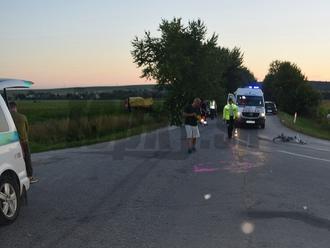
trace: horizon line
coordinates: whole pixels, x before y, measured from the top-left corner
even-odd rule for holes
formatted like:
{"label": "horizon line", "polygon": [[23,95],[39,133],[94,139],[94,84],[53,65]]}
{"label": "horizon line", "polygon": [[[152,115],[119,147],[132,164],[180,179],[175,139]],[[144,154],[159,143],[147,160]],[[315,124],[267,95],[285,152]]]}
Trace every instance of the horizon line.
{"label": "horizon line", "polygon": [[[125,87],[144,86],[153,85],[157,85],[157,83],[155,81],[154,83],[150,83],[140,84],[142,83],[134,84],[129,83],[131,84],[116,85],[118,84],[110,85],[105,85],[87,86],[75,86],[61,87],[39,88],[35,87],[27,89],[26,90],[32,89],[45,90],[67,89],[80,88],[98,88],[117,87]],[[307,82],[312,83],[330,83],[330,81],[314,80],[307,80]],[[263,83],[263,81],[256,81],[259,83]]]}

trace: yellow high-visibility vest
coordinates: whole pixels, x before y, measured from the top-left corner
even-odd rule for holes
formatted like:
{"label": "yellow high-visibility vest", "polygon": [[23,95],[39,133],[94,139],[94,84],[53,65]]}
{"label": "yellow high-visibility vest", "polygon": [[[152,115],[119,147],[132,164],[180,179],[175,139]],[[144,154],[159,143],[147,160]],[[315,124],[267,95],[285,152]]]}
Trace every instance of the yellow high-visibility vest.
{"label": "yellow high-visibility vest", "polygon": [[237,104],[236,106],[233,102],[233,104],[228,104],[224,107],[223,112],[223,119],[228,120],[230,120],[230,118],[232,115],[234,119],[237,119],[238,117],[238,109]]}

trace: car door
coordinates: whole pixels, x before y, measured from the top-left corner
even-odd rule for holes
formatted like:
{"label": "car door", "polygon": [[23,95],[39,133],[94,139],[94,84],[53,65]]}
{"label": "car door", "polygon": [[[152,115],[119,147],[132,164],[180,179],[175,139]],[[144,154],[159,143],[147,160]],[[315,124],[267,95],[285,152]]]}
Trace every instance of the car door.
{"label": "car door", "polygon": [[28,180],[26,173],[26,170],[18,134],[10,113],[2,97],[0,95],[0,176],[5,170],[10,170],[15,172],[20,182],[24,182]]}

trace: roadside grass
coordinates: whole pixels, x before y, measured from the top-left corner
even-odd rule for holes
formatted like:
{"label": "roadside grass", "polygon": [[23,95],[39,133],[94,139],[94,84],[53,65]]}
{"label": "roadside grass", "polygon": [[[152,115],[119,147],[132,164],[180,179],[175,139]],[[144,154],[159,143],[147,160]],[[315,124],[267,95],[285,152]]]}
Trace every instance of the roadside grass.
{"label": "roadside grass", "polygon": [[103,136],[92,138],[68,142],[59,142],[51,144],[44,144],[32,141],[30,143],[31,152],[35,153],[61,149],[77,147],[89,145],[116,140],[125,138],[151,131],[164,127],[168,124],[164,122],[159,123],[154,123],[143,125],[136,127],[124,130],[117,130],[116,132],[112,132]]}
{"label": "roadside grass", "polygon": [[123,109],[123,101],[117,100],[85,101],[77,100],[67,101],[63,100],[55,101],[21,101],[17,102],[19,111],[27,116],[30,124],[30,143],[32,152],[38,152],[92,144],[124,138],[144,132],[166,126],[168,124],[167,115],[163,110],[162,101],[156,101],[154,105],[154,110],[149,112],[141,111],[137,110],[129,113]]}
{"label": "roadside grass", "polygon": [[329,112],[330,110],[330,100],[323,100],[321,104],[321,108],[322,107],[328,110]]}
{"label": "roadside grass", "polygon": [[278,115],[282,123],[287,127],[297,131],[304,134],[323,139],[330,140],[330,124],[326,122],[319,122],[318,120],[301,117],[298,116],[295,125],[293,122],[294,117],[293,116],[283,112],[278,112]]}
{"label": "roadside grass", "polygon": [[19,112],[23,113],[28,117],[29,123],[48,121],[52,119],[62,119],[67,118],[73,116],[89,116],[87,117],[105,115],[129,114],[123,110],[123,101],[119,100],[47,100],[29,101],[25,100],[23,101],[17,101]]}

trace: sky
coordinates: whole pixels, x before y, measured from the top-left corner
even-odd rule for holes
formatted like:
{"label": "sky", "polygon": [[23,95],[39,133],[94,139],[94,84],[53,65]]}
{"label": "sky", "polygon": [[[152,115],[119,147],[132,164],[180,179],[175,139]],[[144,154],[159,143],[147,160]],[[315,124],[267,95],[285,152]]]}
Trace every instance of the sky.
{"label": "sky", "polygon": [[158,28],[162,18],[170,20],[174,17],[180,17],[186,22],[200,18],[207,26],[209,35],[215,33],[219,35],[218,45],[230,48],[239,47],[244,54],[244,65],[252,71],[259,81],[263,80],[268,71],[270,63],[275,60],[283,60],[296,63],[309,80],[330,81],[330,1],[326,0],[211,0],[139,0],[124,0],[120,1],[104,0],[0,0],[0,78],[17,78],[34,81],[36,88],[50,88],[80,86],[103,86],[137,84],[154,83],[140,78],[141,71],[133,62],[130,52],[132,48],[131,42],[135,36],[143,37],[144,31],[150,30],[153,36],[159,35]]}

